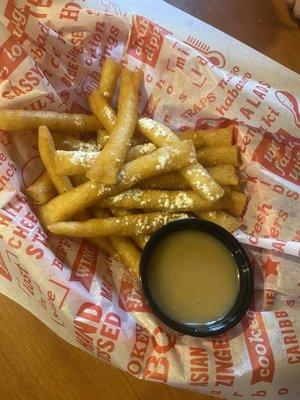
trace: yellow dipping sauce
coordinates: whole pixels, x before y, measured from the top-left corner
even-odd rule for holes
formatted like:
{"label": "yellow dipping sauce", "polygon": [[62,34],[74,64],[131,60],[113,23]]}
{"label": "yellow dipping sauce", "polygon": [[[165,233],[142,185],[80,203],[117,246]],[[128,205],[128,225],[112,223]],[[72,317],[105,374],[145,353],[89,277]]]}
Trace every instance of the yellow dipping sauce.
{"label": "yellow dipping sauce", "polygon": [[207,233],[192,229],[188,229],[169,234],[154,248],[149,259],[148,274],[147,278],[150,292],[154,301],[163,312],[176,322],[187,324],[201,324],[219,319],[227,314],[232,308],[238,296],[240,286],[238,269],[235,259],[227,247],[219,240]]}

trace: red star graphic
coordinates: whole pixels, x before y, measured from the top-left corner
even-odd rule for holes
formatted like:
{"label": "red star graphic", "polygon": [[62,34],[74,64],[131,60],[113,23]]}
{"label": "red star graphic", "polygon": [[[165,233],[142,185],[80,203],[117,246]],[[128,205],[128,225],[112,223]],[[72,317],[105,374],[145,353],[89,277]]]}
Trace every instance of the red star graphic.
{"label": "red star graphic", "polygon": [[272,274],[278,276],[278,273],[277,268],[279,264],[279,262],[275,262],[269,257],[267,257],[267,258],[263,265],[264,277],[266,278],[270,275]]}

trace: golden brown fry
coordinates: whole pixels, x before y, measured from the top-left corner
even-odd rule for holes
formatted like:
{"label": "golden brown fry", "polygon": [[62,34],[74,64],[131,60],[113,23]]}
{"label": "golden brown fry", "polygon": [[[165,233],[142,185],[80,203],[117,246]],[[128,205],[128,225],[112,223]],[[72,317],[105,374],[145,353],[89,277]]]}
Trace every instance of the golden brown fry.
{"label": "golden brown fry", "polygon": [[78,186],[88,181],[88,180],[85,175],[79,174],[81,175],[74,175],[70,177],[70,179],[74,187]]}
{"label": "golden brown fry", "polygon": [[[54,207],[59,207],[59,205],[55,202],[61,198],[58,196],[51,199],[53,201],[49,201],[39,208],[39,213],[42,220],[45,225],[51,222],[53,217],[55,221],[56,213],[65,212],[62,210],[58,210]],[[76,220],[83,221],[92,217],[89,211],[83,208],[80,208],[80,205],[78,205],[78,212],[71,214],[74,215]],[[82,185],[84,183],[88,183],[86,177],[81,175],[74,175],[71,182],[76,186]],[[68,196],[63,197],[63,205],[69,202],[72,208],[70,197],[70,195],[66,195]],[[72,185],[68,191],[72,191],[73,186]],[[54,209],[52,217],[51,214],[53,208]],[[85,185],[81,188],[84,190]],[[74,194],[74,198],[76,197]],[[76,194],[79,196],[81,195]],[[75,205],[72,206],[76,207]]]}
{"label": "golden brown fry", "polygon": [[104,96],[98,91],[93,91],[89,97],[88,101],[91,109],[93,113],[103,125],[105,129],[106,130],[110,133],[111,133],[115,124],[116,120],[116,115],[114,111],[110,106]]}
{"label": "golden brown fry", "polygon": [[[176,172],[172,173],[166,174],[139,182],[137,186],[143,189],[154,189],[177,190],[188,189],[190,186],[186,180],[185,180],[179,173]],[[226,165],[219,165],[212,167],[208,167],[207,170],[213,179],[220,185],[234,185],[238,182],[238,178],[235,167],[230,164]]]}
{"label": "golden brown fry", "polygon": [[71,181],[67,176],[59,175],[56,173],[55,164],[55,146],[51,134],[49,130],[46,126],[40,126],[38,133],[38,146],[41,158],[52,182],[56,188],[59,194],[61,194],[73,188]]}
{"label": "golden brown fry", "polygon": [[[104,237],[98,237],[96,238],[91,238],[89,239],[92,243],[98,247],[103,249],[103,250],[117,259],[120,259],[119,255],[111,241],[110,238]],[[98,209],[96,209],[92,207],[92,213],[95,217],[99,218],[103,218],[110,217],[110,213],[106,210],[97,208]]]}
{"label": "golden brown fry", "polygon": [[171,146],[166,146],[159,148],[152,153],[140,157],[128,163],[123,167],[118,176],[119,181],[123,183],[123,191],[130,183],[130,188],[138,182],[149,177],[159,175],[164,172],[177,170],[194,163],[195,161],[195,151],[192,142],[188,141],[183,141]]}
{"label": "golden brown fry", "polygon": [[58,132],[56,132],[52,134],[52,136],[55,144],[55,148],[67,151],[99,151],[99,150],[98,146],[85,142],[84,142],[70,134]]}
{"label": "golden brown fry", "polygon": [[[188,131],[178,133],[178,137],[182,140],[192,140],[194,144],[196,149],[205,145],[209,147],[217,146],[226,145],[230,146],[232,137],[229,135],[232,131],[232,127],[216,130],[206,130],[204,135],[201,133],[202,131]],[[89,99],[90,106],[94,114],[102,121],[103,125],[108,132],[111,132],[116,121],[116,114],[103,95],[94,91]],[[136,137],[132,140],[138,139],[143,144],[142,135],[138,136],[139,131],[135,133]],[[221,132],[221,135],[217,136],[216,132],[223,131],[226,133]],[[212,137],[210,138],[207,134],[208,132],[212,132]],[[193,132],[191,133],[184,133],[186,132]],[[142,120],[144,118],[139,118]],[[200,132],[199,136],[198,132]],[[101,138],[100,141],[101,144]]]}
{"label": "golden brown fry", "polygon": [[102,149],[105,145],[109,136],[109,133],[105,130],[98,130],[97,133],[97,145],[99,149]]}
{"label": "golden brown fry", "polygon": [[[107,58],[104,62],[100,77],[99,88],[98,93],[102,95],[106,100],[108,105],[110,103],[113,97],[118,78],[120,70],[120,66],[117,62],[110,58]],[[99,148],[101,149],[104,147],[107,140],[109,136],[109,132],[105,130],[97,130],[97,143]],[[111,112],[110,116],[115,113]],[[97,93],[95,93],[95,99]],[[109,110],[109,108],[106,109]]]}
{"label": "golden brown fry", "polygon": [[[65,175],[70,175],[85,174],[88,170],[93,164],[99,153],[99,151],[94,152],[76,151],[71,151],[57,150],[55,154],[55,164],[58,174]],[[146,143],[148,144],[138,145],[130,148],[127,154],[126,163],[135,159],[144,155],[152,153],[156,148],[152,143]]]}
{"label": "golden brown fry", "polygon": [[[149,240],[149,236],[140,235],[136,235],[131,237],[131,240],[142,250],[145,246],[148,240]],[[117,216],[118,217],[123,216],[136,214],[138,212],[133,212],[133,210],[124,209],[120,208],[115,208],[117,209],[110,209],[111,212],[113,216]],[[99,217],[99,215],[96,216]]]}
{"label": "golden brown fry", "polygon": [[[97,247],[101,250],[119,260],[120,260],[120,258],[109,238],[103,237],[96,237],[94,238],[90,238],[89,240],[93,245]],[[88,219],[92,218],[92,214],[87,210],[85,210],[78,214],[76,216],[76,220],[79,221],[85,221]],[[106,211],[105,215],[103,212],[102,216],[108,217],[111,215]]]}
{"label": "golden brown fry", "polygon": [[247,201],[247,196],[246,194],[235,191],[232,191],[231,194],[231,198],[232,204],[229,210],[227,211],[231,214],[235,216],[239,216],[242,215],[243,212]]}
{"label": "golden brown fry", "polygon": [[[100,237],[95,239],[99,241],[102,239],[106,239],[117,252],[120,258],[127,267],[134,273],[138,273],[139,269],[139,263],[141,254],[139,250],[135,246],[129,238],[120,236],[111,236],[108,238]],[[108,210],[104,209],[98,208],[93,207],[93,213],[96,218],[107,218],[111,216]]]}
{"label": "golden brown fry", "polygon": [[74,217],[74,220],[79,221],[84,221],[88,219],[92,218],[92,215],[88,209],[87,209],[85,210],[84,210],[78,214]]}
{"label": "golden brown fry", "polygon": [[132,189],[110,198],[103,199],[97,202],[97,206],[106,208],[111,207],[129,209],[133,209],[137,208],[170,211],[174,212],[181,211],[196,211],[204,209],[210,209],[210,206],[219,209],[225,208],[231,206],[231,198],[229,193],[224,195],[221,199],[211,205],[209,201],[205,200],[195,192],[191,191],[183,191],[151,190]]}
{"label": "golden brown fry", "polygon": [[226,189],[224,196],[209,206],[209,207],[201,209],[200,211],[206,212],[218,210],[225,210],[229,209],[232,203],[231,198],[230,191],[227,191]]}
{"label": "golden brown fry", "polygon": [[104,190],[103,186],[94,183],[90,181],[88,181],[52,199],[48,202],[42,205],[39,210],[41,218],[45,225],[47,226],[54,223],[58,221],[67,221],[73,216],[79,213],[84,210],[95,202],[99,196],[99,192],[103,195]]}
{"label": "golden brown fry", "polygon": [[178,137],[182,140],[192,140],[193,143],[196,150],[197,149],[202,148],[204,145],[204,141],[201,135],[199,135],[197,131],[187,130],[185,131],[176,133]]}
{"label": "golden brown fry", "polygon": [[195,214],[201,219],[207,220],[221,226],[222,227],[230,232],[232,232],[240,227],[242,223],[242,221],[240,218],[236,218],[222,211],[212,211],[204,212],[200,211]]}
{"label": "golden brown fry", "polygon": [[149,118],[144,117],[139,119],[137,125],[140,132],[157,146],[160,147],[166,145],[170,145],[178,143],[180,139],[172,130],[165,125],[157,121],[153,120]]}
{"label": "golden brown fry", "polygon": [[79,213],[91,205],[99,199],[119,193],[132,187],[139,181],[161,173],[175,170],[195,162],[195,151],[191,142],[187,141],[177,143],[177,145],[161,147],[150,154],[143,156],[124,165],[118,176],[118,181],[116,185],[112,186],[106,186],[89,181],[84,183],[65,193],[54,198],[40,207],[40,214],[45,225],[47,226],[59,221],[67,221],[74,215]]}
{"label": "golden brown fry", "polygon": [[116,236],[110,236],[111,242],[119,254],[121,259],[128,268],[133,273],[137,276],[139,276],[139,266],[141,254],[140,250],[134,245],[130,239],[126,237]]}
{"label": "golden brown fry", "polygon": [[146,144],[142,144],[131,147],[127,153],[126,162],[128,162],[135,159],[147,154],[149,154],[156,150],[156,146],[152,143],[144,143]]}
{"label": "golden brown fry", "polygon": [[[111,243],[118,253],[120,257],[123,262],[132,272],[137,273],[139,269],[139,263],[141,255],[140,251],[136,247],[129,238],[120,236],[110,236],[108,239]],[[112,216],[108,210],[99,208],[93,207],[93,213],[96,218],[106,218]],[[114,216],[121,213],[121,210],[117,211],[118,210],[111,210]],[[130,215],[130,212],[127,212],[126,215]]]}
{"label": "golden brown fry", "polygon": [[[202,196],[203,198],[212,202],[216,201],[224,195],[224,191],[211,177],[202,165],[196,162],[195,164],[183,169],[179,172],[187,181],[192,189]],[[156,121],[146,118],[140,118],[138,122],[138,127],[141,132],[156,145],[159,146],[180,142],[180,139],[166,126]]]}
{"label": "golden brown fry", "polygon": [[233,126],[228,126],[230,127],[218,129],[200,130],[188,130],[183,132],[179,132],[178,135],[181,139],[191,139],[194,144],[196,149],[203,147],[231,146],[232,142],[233,130]]}
{"label": "golden brown fry", "polygon": [[59,222],[48,226],[48,229],[53,233],[59,235],[63,235],[77,237],[86,237],[84,238],[103,236],[121,236],[144,235],[152,234],[151,233],[167,223],[178,219],[187,218],[187,214],[179,213],[156,212],[158,213],[137,214],[121,217],[113,217],[101,219],[92,219],[82,222]]}
{"label": "golden brown fry", "polygon": [[229,146],[232,144],[233,136],[233,126],[228,126],[230,127],[213,130],[209,130],[202,133],[201,134],[203,138],[204,142],[204,146],[210,147],[223,146]]}
{"label": "golden brown fry", "polygon": [[134,72],[133,78],[134,84],[138,90],[139,92],[141,84],[143,82],[144,74],[142,70],[140,69],[136,70]]}
{"label": "golden brown fry", "polygon": [[116,122],[103,149],[88,172],[87,177],[92,180],[106,184],[111,185],[115,183],[117,178],[118,173],[124,163],[136,125],[138,109],[138,86],[135,82],[135,73],[125,68],[121,69],[120,84],[119,98],[118,107],[118,113]]}
{"label": "golden brown fry", "polygon": [[238,177],[236,169],[232,164],[228,164],[224,165],[217,165],[212,167],[208,167],[207,170],[212,177],[218,183],[221,185],[233,185],[237,183],[238,183]]}
{"label": "golden brown fry", "polygon": [[238,166],[238,154],[236,146],[231,146],[227,147],[208,147],[201,149],[197,151],[197,155],[198,161],[206,167],[213,166],[220,164],[231,164],[234,166]]}
{"label": "golden brown fry", "polygon": [[103,65],[101,72],[99,87],[99,90],[102,95],[110,102],[111,101],[114,94],[115,89],[120,70],[120,65],[114,60],[110,58],[106,58]]}
{"label": "golden brown fry", "polygon": [[179,190],[188,189],[191,187],[188,183],[180,174],[176,172],[172,173],[174,172],[166,174],[160,175],[156,177],[150,178],[142,181],[137,184],[137,187],[141,189],[148,189],[171,190]]}
{"label": "golden brown fry", "polygon": [[[50,133],[47,129],[42,129],[45,127],[40,127],[39,132],[39,148],[42,160],[43,160],[45,165],[48,169],[47,176],[52,178],[51,181],[53,185],[56,184],[56,188],[58,192],[62,194],[73,189],[73,185],[68,177],[59,175],[56,174],[55,165],[53,162],[55,151],[54,143]],[[76,214],[76,219],[82,221],[91,218],[91,214],[87,210],[83,210]],[[39,213],[41,217],[45,224],[46,224],[45,216],[43,211],[44,209],[40,206]]]}
{"label": "golden brown fry", "polygon": [[148,241],[150,237],[149,235],[136,235],[132,237],[133,242],[142,250],[143,250]]}
{"label": "golden brown fry", "polygon": [[89,241],[94,245],[102,250],[106,253],[112,256],[117,259],[119,259],[118,255],[114,247],[108,238],[104,237],[98,237],[96,238],[90,238]]}
{"label": "golden brown fry", "polygon": [[188,182],[190,186],[193,190],[199,194],[204,198],[212,202],[214,202],[221,198],[224,194],[222,187],[216,183],[216,182],[209,174],[206,170],[200,163],[197,163],[183,169],[179,172]]}
{"label": "golden brown fry", "polygon": [[92,165],[99,153],[99,152],[72,151],[57,150],[55,153],[55,167],[59,174],[66,175],[70,176],[71,175],[85,174]]}
{"label": "golden brown fry", "polygon": [[51,180],[47,172],[45,171],[40,175],[34,183],[29,186],[26,190],[27,195],[31,198],[34,203],[40,205],[45,203],[50,200],[57,195],[57,193],[56,189]]}
{"label": "golden brown fry", "polygon": [[118,176],[118,181],[117,185],[119,193],[133,186],[138,182],[149,177],[158,175],[163,172],[173,171],[195,163],[195,151],[191,141],[184,141],[172,146],[164,146],[155,150],[154,152],[140,157],[125,164]]}
{"label": "golden brown fry", "polygon": [[0,129],[8,131],[37,130],[41,125],[46,126],[52,131],[59,131],[90,132],[95,131],[98,129],[102,129],[102,125],[97,118],[93,115],[80,114],[60,113],[52,111],[40,111],[18,110],[0,110]]}
{"label": "golden brown fry", "polygon": [[[108,239],[106,238],[93,238],[93,244],[105,251],[107,253],[113,255],[115,251],[112,245]],[[76,218],[80,221],[84,221],[90,218],[91,218],[91,214],[86,210],[84,210],[77,214]],[[46,172],[42,175],[44,175],[44,180],[45,182],[50,181],[51,184],[54,189],[55,193],[57,193],[53,184],[49,177],[49,176]],[[52,196],[45,201],[48,201],[55,196]],[[72,187],[71,185],[70,190]]]}

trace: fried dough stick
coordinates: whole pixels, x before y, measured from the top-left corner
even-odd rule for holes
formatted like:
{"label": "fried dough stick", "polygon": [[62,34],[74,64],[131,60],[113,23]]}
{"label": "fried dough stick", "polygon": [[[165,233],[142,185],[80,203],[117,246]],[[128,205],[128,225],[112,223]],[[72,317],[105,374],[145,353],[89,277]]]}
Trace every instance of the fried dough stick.
{"label": "fried dough stick", "polygon": [[78,132],[92,132],[98,129],[103,129],[103,125],[94,115],[80,114],[62,113],[51,111],[41,111],[19,110],[0,110],[0,129],[8,131],[36,130],[41,126],[47,126],[50,131],[60,131],[67,132],[65,131]]}
{"label": "fried dough stick", "polygon": [[125,68],[121,69],[120,82],[120,87],[118,107],[118,113],[116,122],[102,150],[97,157],[89,171],[87,173],[87,177],[93,181],[100,182],[104,184],[111,185],[115,183],[117,178],[118,173],[124,163],[131,141],[136,126],[138,111],[138,92],[141,80],[140,75]]}
{"label": "fried dough stick", "polygon": [[161,147],[150,154],[143,156],[124,165],[118,176],[117,184],[110,187],[90,181],[84,183],[52,199],[47,203],[40,206],[40,214],[42,219],[46,226],[59,221],[66,221],[102,198],[110,196],[121,192],[130,188],[140,181],[149,177],[158,175],[163,172],[171,171],[182,168],[195,162],[195,151],[191,142],[190,141],[180,142],[177,145]]}

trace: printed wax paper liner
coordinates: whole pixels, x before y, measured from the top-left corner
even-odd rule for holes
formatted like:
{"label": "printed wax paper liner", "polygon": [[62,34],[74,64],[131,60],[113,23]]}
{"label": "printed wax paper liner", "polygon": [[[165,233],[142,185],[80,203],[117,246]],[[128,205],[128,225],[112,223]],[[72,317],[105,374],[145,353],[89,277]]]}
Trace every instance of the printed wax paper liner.
{"label": "printed wax paper liner", "polygon": [[99,73],[105,57],[114,57],[130,68],[143,68],[145,79],[140,105],[140,112],[162,121],[174,129],[220,127],[235,123],[236,140],[241,152],[241,175],[250,198],[242,229],[235,232],[235,236],[243,243],[251,259],[255,275],[255,297],[251,308],[241,323],[226,333],[213,338],[193,338],[171,331],[152,315],[135,280],[125,269],[84,240],[52,236],[43,229],[23,192],[39,175],[43,169],[38,153],[36,134],[29,132],[0,132],[0,291],[26,308],[64,339],[103,360],[139,377],[226,398],[242,398],[295,399],[300,393],[298,381],[300,358],[299,340],[300,248],[299,204],[300,148],[300,88],[298,75],[211,27],[161,2],[86,1],[19,0],[15,2],[2,1],[0,6],[1,30],[0,108],[88,112],[87,97],[98,84]]}

